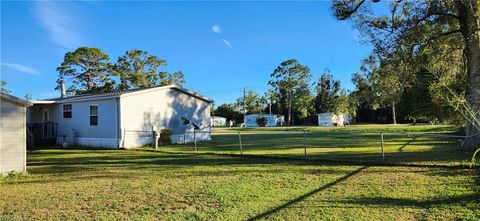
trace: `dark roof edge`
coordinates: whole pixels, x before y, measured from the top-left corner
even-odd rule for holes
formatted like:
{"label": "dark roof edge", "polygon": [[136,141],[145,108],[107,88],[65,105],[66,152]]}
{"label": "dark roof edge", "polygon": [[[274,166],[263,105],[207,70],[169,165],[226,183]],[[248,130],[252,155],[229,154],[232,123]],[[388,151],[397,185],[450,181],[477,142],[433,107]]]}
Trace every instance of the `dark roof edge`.
{"label": "dark roof edge", "polygon": [[193,91],[187,89],[174,85],[172,88],[180,91],[191,96],[195,97],[208,103],[213,103],[213,100],[210,99]]}

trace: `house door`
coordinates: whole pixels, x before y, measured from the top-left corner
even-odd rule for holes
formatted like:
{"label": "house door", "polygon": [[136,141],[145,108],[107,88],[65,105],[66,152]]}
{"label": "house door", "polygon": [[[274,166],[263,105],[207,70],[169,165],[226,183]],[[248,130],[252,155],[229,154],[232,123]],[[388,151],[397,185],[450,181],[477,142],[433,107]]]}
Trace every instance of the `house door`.
{"label": "house door", "polygon": [[49,109],[47,108],[43,108],[42,112],[42,116],[43,122],[46,122],[50,121],[49,116]]}
{"label": "house door", "polygon": [[[51,135],[48,124],[42,124],[42,138],[45,138],[43,139],[50,137]],[[50,121],[49,116],[49,109],[47,108],[43,108],[42,111],[42,117],[43,123]]]}

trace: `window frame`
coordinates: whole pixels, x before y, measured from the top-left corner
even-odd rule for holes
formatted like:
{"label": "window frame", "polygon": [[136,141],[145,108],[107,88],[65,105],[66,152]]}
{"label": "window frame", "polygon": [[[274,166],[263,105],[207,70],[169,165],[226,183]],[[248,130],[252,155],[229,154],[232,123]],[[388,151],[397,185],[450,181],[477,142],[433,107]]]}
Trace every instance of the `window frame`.
{"label": "window frame", "polygon": [[[90,105],[89,106],[89,122],[90,126],[98,126],[98,105],[96,104],[92,104]],[[96,113],[92,114],[93,107],[95,107]],[[96,120],[93,120],[94,119]]]}
{"label": "window frame", "polygon": [[[62,105],[63,114],[63,118],[66,119],[71,119],[73,116],[73,105],[70,103],[66,103]],[[65,107],[67,106],[70,106],[70,109],[68,110],[67,111]],[[69,113],[69,117],[67,114],[67,116],[64,114]]]}

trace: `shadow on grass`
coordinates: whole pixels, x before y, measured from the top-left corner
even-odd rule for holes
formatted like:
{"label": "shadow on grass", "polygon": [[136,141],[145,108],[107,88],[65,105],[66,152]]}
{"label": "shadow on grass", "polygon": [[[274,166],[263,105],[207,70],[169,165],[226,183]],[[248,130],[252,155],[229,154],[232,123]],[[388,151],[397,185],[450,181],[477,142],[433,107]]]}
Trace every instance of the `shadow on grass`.
{"label": "shadow on grass", "polygon": [[454,204],[464,205],[473,202],[480,203],[480,193],[476,192],[478,193],[466,194],[445,198],[441,198],[429,200],[422,200],[406,199],[386,197],[366,197],[349,200],[337,200],[331,203],[338,203],[353,204],[367,206],[392,207],[409,207],[426,208],[438,206],[448,206]]}
{"label": "shadow on grass", "polygon": [[[62,174],[89,171],[102,171],[120,168],[126,168],[129,170],[141,169],[146,170],[169,170],[184,167],[200,166],[204,167],[213,166],[223,166],[234,165],[239,168],[246,167],[245,171],[254,172],[251,168],[261,165],[312,165],[316,166],[327,165],[335,165],[335,163],[329,163],[307,160],[297,159],[287,160],[283,158],[272,158],[257,156],[220,155],[189,153],[169,153],[146,149],[134,150],[96,150],[76,148],[75,149],[50,148],[42,150],[28,151],[28,171],[33,174]],[[270,171],[266,170],[262,172],[278,173],[282,171]]]}
{"label": "shadow on grass", "polygon": [[399,151],[402,152],[403,152],[403,149],[409,145],[417,139],[417,137],[413,137],[413,138],[407,141],[406,143],[399,147]]}
{"label": "shadow on grass", "polygon": [[314,190],[300,196],[289,201],[288,202],[271,209],[259,214],[254,216],[247,220],[258,220],[264,218],[277,212],[288,207],[300,202],[313,195],[322,191],[326,190],[335,185],[359,173],[363,170],[367,168],[368,168],[368,166],[364,166],[334,181],[320,187]]}
{"label": "shadow on grass", "polygon": [[[271,165],[306,165],[319,166],[324,164],[312,161],[296,160],[274,159],[255,157],[227,156],[212,155],[204,154],[164,153],[152,150],[151,151],[141,150],[120,150],[72,148],[68,149],[58,148],[46,148],[46,149],[31,151],[28,152],[28,173],[35,175],[23,180],[17,180],[5,183],[14,185],[20,183],[46,183],[79,181],[95,179],[125,179],[147,177],[157,173],[162,173],[181,168],[186,168],[197,167],[194,173],[175,173],[170,177],[175,178],[199,176],[230,176],[233,174],[252,173],[277,174],[285,173],[285,170],[281,168],[272,168]],[[322,173],[327,174],[345,174],[345,170],[333,167],[331,168],[327,167],[322,169]],[[216,168],[232,165],[236,168],[232,170],[223,169],[213,170],[208,168]],[[54,175],[49,179],[41,178],[45,175]],[[303,168],[300,172],[306,172]]]}

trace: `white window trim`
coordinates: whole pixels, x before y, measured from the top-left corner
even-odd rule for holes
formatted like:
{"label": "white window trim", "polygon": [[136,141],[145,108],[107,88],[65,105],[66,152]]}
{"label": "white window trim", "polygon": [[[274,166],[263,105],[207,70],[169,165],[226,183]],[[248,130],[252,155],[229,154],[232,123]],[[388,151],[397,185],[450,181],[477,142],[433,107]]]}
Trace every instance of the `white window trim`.
{"label": "white window trim", "polygon": [[[98,110],[99,105],[97,104],[90,104],[89,107],[89,125],[92,126],[98,126],[99,124],[99,114],[98,112],[99,108]],[[97,123],[96,125],[92,125],[91,122],[90,118],[93,116],[96,116],[97,118]],[[97,111],[95,112],[97,112],[96,115],[92,115],[91,111],[91,107],[94,106],[96,106]]]}
{"label": "white window trim", "polygon": [[64,103],[62,106],[62,112],[63,110],[62,114],[63,113],[62,117],[65,119],[69,119],[70,118],[65,118],[64,115],[65,112],[69,112],[67,111],[65,111],[65,105],[70,105],[70,110],[68,111],[72,114],[71,115],[70,119],[73,118],[73,105],[70,103]]}

